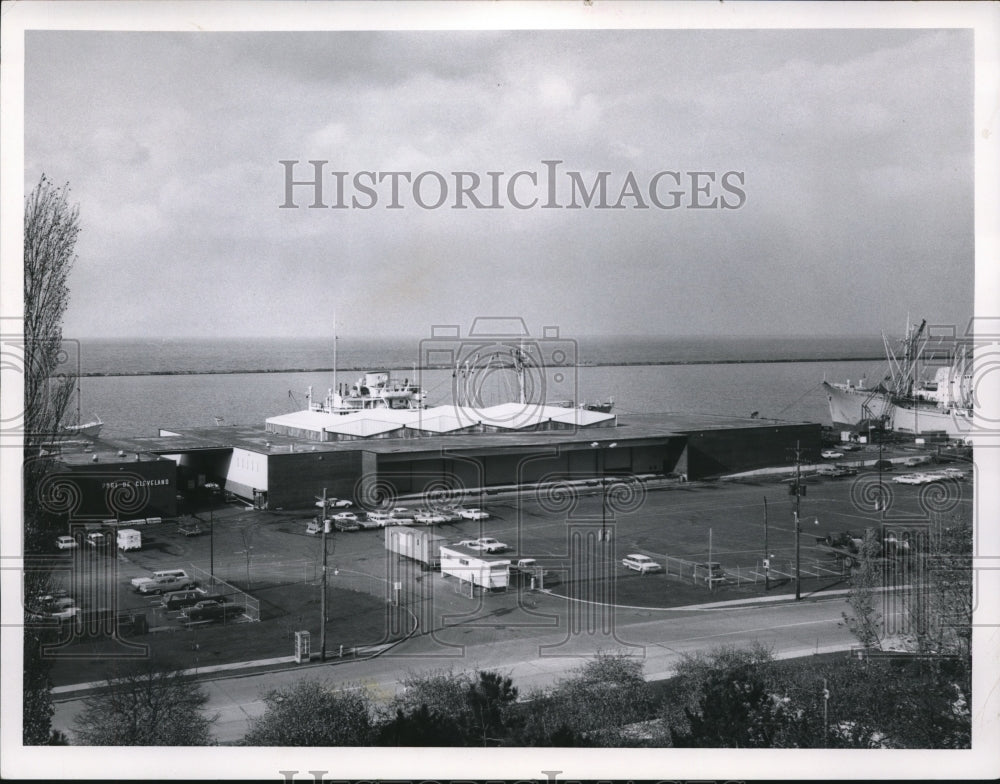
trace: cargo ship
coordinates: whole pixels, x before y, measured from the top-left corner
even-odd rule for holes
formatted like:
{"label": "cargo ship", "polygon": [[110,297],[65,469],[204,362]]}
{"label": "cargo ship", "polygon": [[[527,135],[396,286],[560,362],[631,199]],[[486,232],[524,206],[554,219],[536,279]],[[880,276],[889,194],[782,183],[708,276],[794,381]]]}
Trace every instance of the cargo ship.
{"label": "cargo ship", "polygon": [[855,384],[823,382],[828,398],[831,418],[834,424],[858,430],[878,429],[920,436],[943,436],[956,439],[964,439],[971,434],[973,426],[971,349],[969,345],[951,337],[935,340],[926,335],[926,319],[919,324],[909,327],[898,351],[893,350],[890,340],[882,333],[889,368],[883,379],[871,386],[864,377]]}

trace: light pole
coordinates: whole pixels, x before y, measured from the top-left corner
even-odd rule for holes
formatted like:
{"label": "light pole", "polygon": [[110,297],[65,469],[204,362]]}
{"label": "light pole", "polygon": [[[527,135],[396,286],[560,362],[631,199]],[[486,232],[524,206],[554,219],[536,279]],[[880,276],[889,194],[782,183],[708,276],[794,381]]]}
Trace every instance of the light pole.
{"label": "light pole", "polygon": [[[600,456],[600,474],[602,501],[602,518],[601,539],[602,543],[607,540],[606,523],[606,513],[607,509],[606,498],[606,481],[605,460],[603,452],[599,452]],[[598,450],[603,449],[611,449],[617,446],[616,442],[605,445],[595,441],[591,443],[591,447]]]}
{"label": "light pole", "polygon": [[321,578],[321,618],[320,631],[321,643],[320,658],[321,662],[325,662],[326,654],[326,625],[327,613],[326,609],[327,599],[327,536],[329,525],[327,514],[327,490],[324,486],[322,496],[321,523],[322,527],[321,536],[322,557]]}
{"label": "light pole", "polygon": [[764,500],[764,563],[765,585],[765,592],[769,591],[769,560],[770,558],[768,542],[768,518],[767,499],[765,495]]}

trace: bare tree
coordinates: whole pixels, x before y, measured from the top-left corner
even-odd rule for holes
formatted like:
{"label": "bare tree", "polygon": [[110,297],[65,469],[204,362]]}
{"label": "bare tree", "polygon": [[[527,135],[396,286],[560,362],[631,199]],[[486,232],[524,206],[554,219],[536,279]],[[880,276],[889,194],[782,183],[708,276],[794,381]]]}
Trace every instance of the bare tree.
{"label": "bare tree", "polygon": [[881,556],[882,549],[878,534],[873,528],[868,528],[865,532],[859,555],[859,564],[852,576],[852,582],[848,600],[852,613],[842,613],[846,625],[864,647],[872,649],[880,648],[884,632],[883,618],[876,601],[876,590],[884,584]]}
{"label": "bare tree", "polygon": [[369,744],[373,732],[372,717],[374,710],[371,699],[365,689],[339,689],[326,682],[302,679],[285,688],[271,690],[261,696],[266,708],[262,716],[250,719],[250,728],[243,740],[243,745],[252,746],[360,746]]}
{"label": "bare tree", "polygon": [[153,660],[144,660],[116,667],[110,671],[100,692],[84,700],[84,708],[75,720],[77,742],[83,745],[112,746],[147,746],[212,745],[211,727],[217,717],[206,716],[203,709],[209,698],[200,685],[190,676]]}
{"label": "bare tree", "polygon": [[[79,230],[78,207],[68,205],[68,186],[55,187],[44,175],[25,202],[24,222],[24,400],[23,547],[26,554],[39,553],[57,521],[45,511],[39,497],[40,481],[51,467],[42,446],[58,432],[73,393],[73,377],[58,376],[62,347],[62,321],[69,300],[68,277],[75,258],[74,250]],[[40,654],[45,632],[26,625],[24,637],[23,743],[33,745],[52,742],[51,726],[52,706],[49,675],[51,663]],[[26,597],[48,582],[50,576],[36,571],[26,575],[25,586]]]}
{"label": "bare tree", "polygon": [[61,373],[63,345],[62,322],[69,300],[68,277],[75,259],[74,250],[80,229],[78,206],[69,206],[68,197],[69,186],[56,187],[43,175],[25,203],[24,264],[24,422],[25,472],[24,478],[25,546],[28,552],[36,552],[40,546],[40,538],[48,526],[37,492],[41,478],[50,468],[41,447],[60,431],[75,388],[75,377],[70,373]]}

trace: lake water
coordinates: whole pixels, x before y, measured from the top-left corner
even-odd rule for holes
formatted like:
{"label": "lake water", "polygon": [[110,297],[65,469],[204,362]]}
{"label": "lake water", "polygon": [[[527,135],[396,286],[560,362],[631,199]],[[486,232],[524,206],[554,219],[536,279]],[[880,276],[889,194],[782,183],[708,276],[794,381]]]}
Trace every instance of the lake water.
{"label": "lake water", "polygon": [[[747,416],[756,410],[763,417],[830,424],[826,398],[819,383],[825,378],[837,380],[878,377],[884,371],[879,342],[867,339],[799,338],[691,338],[661,339],[597,338],[570,344],[574,361],[555,371],[550,367],[528,378],[534,391],[549,400],[574,399],[582,403],[614,398],[616,412],[681,412]],[[81,415],[84,421],[100,414],[106,436],[157,435],[158,428],[211,427],[220,416],[229,424],[263,424],[266,417],[305,408],[306,388],[312,386],[318,399],[333,385],[333,352],[328,341],[249,340],[87,341],[79,344],[79,366],[84,375],[81,381]],[[417,341],[367,341],[339,342],[337,382],[353,383],[363,370],[392,368],[394,377],[416,379],[428,393],[428,405],[452,403],[462,374],[449,369],[419,369],[428,347]],[[498,373],[482,385],[485,404],[513,399],[517,389],[511,373]],[[868,357],[872,359],[843,361],[844,357]]]}

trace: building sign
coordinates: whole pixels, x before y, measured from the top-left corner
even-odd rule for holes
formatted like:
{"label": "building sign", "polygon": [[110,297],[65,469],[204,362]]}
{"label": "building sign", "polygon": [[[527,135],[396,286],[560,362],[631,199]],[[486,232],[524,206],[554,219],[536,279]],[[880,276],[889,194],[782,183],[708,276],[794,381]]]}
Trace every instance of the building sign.
{"label": "building sign", "polygon": [[106,482],[102,483],[102,489],[114,489],[128,487],[142,487],[165,486],[170,484],[169,479],[165,478],[157,479],[138,479],[130,480],[126,479]]}

